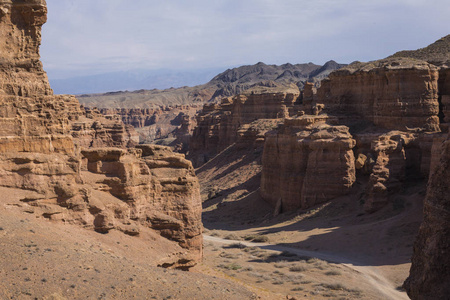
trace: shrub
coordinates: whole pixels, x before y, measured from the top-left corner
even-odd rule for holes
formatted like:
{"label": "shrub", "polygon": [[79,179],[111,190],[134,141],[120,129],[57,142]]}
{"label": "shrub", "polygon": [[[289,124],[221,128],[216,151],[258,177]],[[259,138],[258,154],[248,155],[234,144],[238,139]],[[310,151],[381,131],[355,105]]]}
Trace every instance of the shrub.
{"label": "shrub", "polygon": [[231,240],[240,240],[241,238],[237,235],[233,233],[229,234],[224,237],[224,239]]}
{"label": "shrub", "polygon": [[330,276],[335,276],[342,275],[342,274],[341,272],[336,270],[331,270],[333,271],[329,271],[325,273],[325,275]]}
{"label": "shrub", "polygon": [[284,268],[289,266],[290,264],[291,263],[285,260],[281,260],[274,264],[275,268]]}
{"label": "shrub", "polygon": [[257,243],[261,243],[268,242],[268,240],[269,240],[267,236],[259,235],[248,235],[243,238],[246,240],[251,241]]}
{"label": "shrub", "polygon": [[298,256],[294,253],[288,251],[284,251],[280,253],[280,256],[289,257],[294,257]]}
{"label": "shrub", "polygon": [[239,243],[235,243],[231,244],[222,246],[222,248],[237,249],[243,249],[247,247],[248,246],[243,245],[245,244]]}
{"label": "shrub", "polygon": [[218,265],[219,268],[223,268],[229,270],[237,270],[242,269],[242,266],[239,265],[235,263],[233,263],[226,265],[222,264]]}
{"label": "shrub", "polygon": [[289,271],[294,272],[303,272],[307,270],[307,268],[305,266],[301,265],[297,265],[299,264],[292,266],[289,268]]}

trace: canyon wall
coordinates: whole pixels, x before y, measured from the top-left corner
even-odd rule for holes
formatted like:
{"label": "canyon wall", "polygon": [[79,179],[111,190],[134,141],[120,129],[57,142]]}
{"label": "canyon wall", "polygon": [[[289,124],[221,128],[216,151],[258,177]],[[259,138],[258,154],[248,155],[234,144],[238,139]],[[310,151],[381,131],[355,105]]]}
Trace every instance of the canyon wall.
{"label": "canyon wall", "polygon": [[450,196],[450,137],[447,137],[443,142],[439,144],[440,159],[429,179],[427,193],[424,203],[424,218],[414,245],[414,252],[412,260],[412,265],[409,276],[404,285],[410,297],[415,300],[422,299],[446,299],[450,293],[450,286],[448,283],[450,280]]}
{"label": "canyon wall", "polygon": [[[267,134],[263,157],[263,167],[261,185],[261,196],[274,206],[286,210],[304,209],[345,194],[355,181],[355,175],[369,176],[368,185],[362,201],[367,212],[373,212],[387,205],[391,201],[390,196],[399,191],[409,179],[427,177],[433,160],[431,156],[433,140],[439,130],[439,91],[438,87],[439,69],[427,62],[398,58],[362,64],[355,63],[330,74],[329,78],[322,81],[322,85],[316,92],[312,84],[306,84],[302,94],[299,116],[286,119],[283,126]],[[323,129],[313,127],[317,120],[328,126],[328,135],[322,135]],[[317,142],[314,131],[318,131],[318,136],[322,136]]]}
{"label": "canyon wall", "polygon": [[332,126],[326,124],[327,116],[303,116],[285,119],[284,124],[276,130],[267,133],[262,160],[263,166],[261,181],[261,196],[280,211],[289,211],[301,208],[305,209],[348,193],[355,180],[355,161],[352,150],[355,145],[355,141],[349,133],[347,126]]}
{"label": "canyon wall", "polygon": [[189,146],[190,138],[196,125],[196,120],[195,116],[201,107],[195,103],[190,105],[176,105],[160,106],[153,108],[139,109],[141,108],[123,108],[119,109],[105,108],[98,109],[94,108],[85,108],[89,111],[96,111],[105,116],[105,118],[113,120],[120,120],[129,128],[134,127],[136,133],[131,129],[132,140],[137,143],[159,143],[173,147],[174,150],[181,153],[187,153]]}
{"label": "canyon wall", "polygon": [[365,63],[355,63],[330,74],[329,78],[323,81],[317,92],[317,102],[325,104],[325,112],[338,116],[341,123],[352,125],[357,117],[378,127],[391,130],[406,130],[406,128],[424,127],[434,132],[438,127],[439,121],[437,116],[439,111],[438,94],[438,87],[439,69],[429,63],[412,59],[397,58]]}
{"label": "canyon wall", "polygon": [[191,165],[183,156],[172,153],[169,149],[149,147],[131,148],[136,142],[137,135],[133,128],[122,123],[120,119],[104,117],[97,110],[85,110],[73,96],[62,95],[54,96],[39,58],[39,46],[41,39],[41,27],[46,20],[46,5],[44,0],[28,1],[3,1],[0,5],[0,48],[2,55],[0,62],[0,186],[33,191],[35,196],[22,198],[20,205],[23,211],[56,221],[73,223],[103,233],[113,230],[119,230],[129,235],[138,236],[143,228],[155,230],[163,236],[176,242],[182,250],[163,265],[189,269],[202,256],[201,209],[198,183]]}
{"label": "canyon wall", "polygon": [[291,90],[270,93],[253,93],[226,98],[222,99],[221,104],[207,104],[197,116],[197,124],[190,142],[190,148],[191,156],[198,166],[200,165],[216,154],[239,140],[244,140],[239,137],[249,137],[245,133],[246,127],[253,122],[262,119],[280,119],[286,117],[295,110],[296,103],[300,94],[299,91]]}

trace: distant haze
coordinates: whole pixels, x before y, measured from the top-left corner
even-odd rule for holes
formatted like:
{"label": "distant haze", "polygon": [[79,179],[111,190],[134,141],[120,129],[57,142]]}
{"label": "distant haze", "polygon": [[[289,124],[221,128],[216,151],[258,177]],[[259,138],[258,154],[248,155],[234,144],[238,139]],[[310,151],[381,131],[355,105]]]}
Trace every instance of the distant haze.
{"label": "distant haze", "polygon": [[231,67],[254,64],[261,61],[267,64],[300,63],[312,62],[322,64],[331,59],[341,63],[349,63],[355,60],[366,61],[382,58],[399,51],[424,47],[449,33],[450,23],[450,7],[447,0],[372,0],[313,0],[220,0],[216,1],[200,0],[184,1],[126,0],[47,0],[49,12],[48,21],[43,30],[42,59],[56,93],[100,92],[129,89],[174,87],[204,83],[221,71]]}

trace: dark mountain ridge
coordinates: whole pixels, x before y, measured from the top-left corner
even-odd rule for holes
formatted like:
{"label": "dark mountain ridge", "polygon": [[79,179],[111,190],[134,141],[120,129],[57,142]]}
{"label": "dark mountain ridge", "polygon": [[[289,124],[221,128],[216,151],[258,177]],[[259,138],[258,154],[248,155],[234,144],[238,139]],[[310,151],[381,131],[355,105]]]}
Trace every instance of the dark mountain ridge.
{"label": "dark mountain ridge", "polygon": [[127,91],[112,92],[101,94],[85,94],[78,97],[81,103],[87,106],[95,106],[101,108],[149,108],[161,105],[174,105],[198,103],[220,100],[221,98],[236,95],[262,86],[273,88],[285,88],[295,86],[301,89],[306,81],[313,82],[317,84],[330,73],[347,65],[337,63],[331,60],[322,66],[311,63],[299,64],[268,65],[262,62],[252,65],[247,65],[227,70],[217,75],[206,84],[189,87],[175,88],[159,90],[155,89],[151,90],[140,90],[139,93]]}

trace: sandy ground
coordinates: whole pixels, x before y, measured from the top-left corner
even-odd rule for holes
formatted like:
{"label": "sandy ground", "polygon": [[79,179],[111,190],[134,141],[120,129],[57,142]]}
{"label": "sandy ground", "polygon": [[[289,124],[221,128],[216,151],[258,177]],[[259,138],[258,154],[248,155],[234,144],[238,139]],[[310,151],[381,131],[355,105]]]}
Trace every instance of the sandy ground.
{"label": "sandy ground", "polygon": [[[205,259],[204,264],[248,286],[265,290],[271,297],[285,299],[288,295],[297,298],[322,299],[408,299],[401,287],[409,272],[413,243],[422,218],[422,204],[425,193],[425,184],[414,183],[406,187],[395,196],[395,202],[373,214],[366,214],[363,209],[364,193],[367,178],[361,177],[348,197],[343,197],[305,211],[292,212],[274,216],[273,209],[260,198],[258,189],[260,165],[256,151],[235,151],[231,149],[222,153],[227,159],[217,157],[197,171],[203,188],[204,208],[203,218],[206,234],[228,240],[243,241],[250,236],[257,237],[276,247],[287,247],[291,252],[308,251],[307,259],[275,257],[261,259],[250,255],[241,248],[224,248],[218,241],[206,240],[205,245]],[[295,263],[303,263],[305,271],[300,272],[306,280],[296,280],[291,277],[297,273],[288,270],[295,267]],[[308,259],[312,256],[325,261],[321,268],[307,263]],[[265,276],[258,278],[255,274],[247,276],[254,271],[244,271],[250,268]],[[230,159],[236,163],[228,165],[222,162]],[[281,260],[286,267],[274,266]],[[341,275],[329,275],[335,270]],[[268,252],[267,245],[260,249]],[[243,268],[231,265],[235,263]]]}
{"label": "sandy ground", "polygon": [[79,226],[53,222],[31,213],[26,213],[27,207],[19,201],[31,193],[21,190],[0,188],[0,299],[215,299],[252,299],[257,297],[243,286],[214,276],[164,269],[156,267],[159,260],[183,250],[174,243],[162,238],[150,230],[138,238],[129,236],[114,230],[107,234],[100,234],[93,231],[84,229]]}

